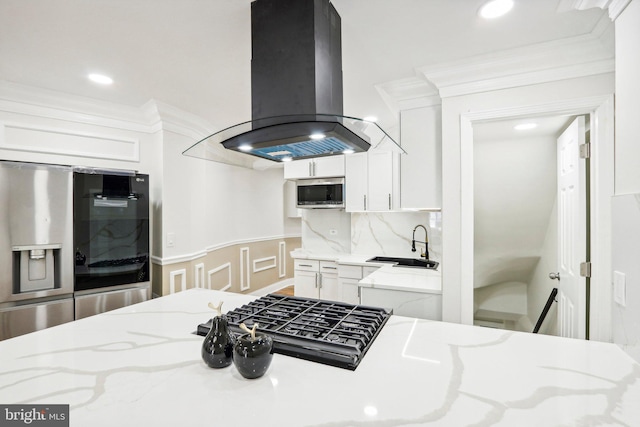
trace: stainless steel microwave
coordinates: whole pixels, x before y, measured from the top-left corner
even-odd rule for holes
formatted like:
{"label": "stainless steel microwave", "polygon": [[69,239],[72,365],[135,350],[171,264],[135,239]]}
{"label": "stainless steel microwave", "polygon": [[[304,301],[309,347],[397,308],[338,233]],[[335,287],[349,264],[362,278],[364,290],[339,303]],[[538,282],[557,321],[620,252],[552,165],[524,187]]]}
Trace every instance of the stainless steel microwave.
{"label": "stainless steel microwave", "polygon": [[306,179],[297,181],[297,208],[303,208],[314,209],[327,208],[344,209],[345,205],[345,182],[344,178],[327,178],[325,179]]}

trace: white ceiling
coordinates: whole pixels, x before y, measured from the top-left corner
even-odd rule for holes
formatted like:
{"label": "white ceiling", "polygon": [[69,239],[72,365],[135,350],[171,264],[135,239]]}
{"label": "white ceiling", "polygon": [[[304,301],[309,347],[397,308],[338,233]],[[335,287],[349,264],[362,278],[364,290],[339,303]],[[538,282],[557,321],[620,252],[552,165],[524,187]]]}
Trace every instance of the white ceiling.
{"label": "white ceiling", "polygon": [[[0,80],[140,107],[152,98],[198,115],[221,128],[250,119],[250,0],[0,0]],[[483,21],[476,14],[484,0],[332,0],[342,19],[344,92],[344,113],[356,117],[377,115],[383,128],[397,126],[397,113],[386,106],[375,85],[415,76],[418,68],[467,58],[489,52],[525,46],[553,40],[590,34],[606,12],[599,8],[558,12],[558,8],[566,9],[567,0],[515,0],[515,7],[509,15],[493,21]],[[116,83],[109,87],[101,87],[87,81],[86,75],[91,72],[105,73],[113,77]]]}

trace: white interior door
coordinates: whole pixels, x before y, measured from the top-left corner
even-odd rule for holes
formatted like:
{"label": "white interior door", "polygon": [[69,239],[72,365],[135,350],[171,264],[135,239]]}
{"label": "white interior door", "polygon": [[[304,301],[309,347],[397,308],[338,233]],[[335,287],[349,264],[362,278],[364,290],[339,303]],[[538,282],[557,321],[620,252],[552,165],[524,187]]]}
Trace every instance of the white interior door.
{"label": "white interior door", "polygon": [[580,275],[580,263],[586,260],[586,220],[587,204],[586,197],[585,160],[580,158],[580,145],[585,143],[585,120],[582,116],[575,119],[572,123],[558,139],[558,266],[560,279],[558,283],[558,320],[559,336],[585,339],[586,331],[586,279]]}

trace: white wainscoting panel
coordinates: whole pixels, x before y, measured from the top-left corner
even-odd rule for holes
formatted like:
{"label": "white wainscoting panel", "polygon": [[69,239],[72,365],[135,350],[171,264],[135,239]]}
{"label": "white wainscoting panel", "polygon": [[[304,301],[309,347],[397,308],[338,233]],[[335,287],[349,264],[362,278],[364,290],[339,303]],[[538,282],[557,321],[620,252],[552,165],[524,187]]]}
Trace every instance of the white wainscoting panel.
{"label": "white wainscoting panel", "polygon": [[240,248],[240,290],[243,291],[250,289],[250,258],[249,247]]}
{"label": "white wainscoting panel", "polygon": [[204,265],[203,263],[199,263],[194,266],[194,279],[195,287],[198,288],[204,288]]}
{"label": "white wainscoting panel", "polygon": [[[253,273],[264,271],[269,269],[276,268],[277,264],[276,263],[276,257],[274,256],[270,256],[272,257],[267,257],[253,260]],[[259,264],[269,262],[267,261],[271,261],[269,264],[258,266]]]}
{"label": "white wainscoting panel", "polygon": [[282,241],[280,242],[279,243],[279,251],[278,255],[279,261],[279,278],[285,277],[286,275],[286,242]]}
{"label": "white wainscoting panel", "polygon": [[180,291],[186,290],[186,269],[175,270],[170,272],[170,295],[176,292],[177,277],[180,277]]}
{"label": "white wainscoting panel", "polygon": [[208,271],[208,289],[214,289],[213,284],[213,276],[217,273],[227,268],[227,282],[219,291],[225,291],[231,288],[231,280],[232,282],[231,273],[231,262],[226,263],[221,265],[213,269]]}

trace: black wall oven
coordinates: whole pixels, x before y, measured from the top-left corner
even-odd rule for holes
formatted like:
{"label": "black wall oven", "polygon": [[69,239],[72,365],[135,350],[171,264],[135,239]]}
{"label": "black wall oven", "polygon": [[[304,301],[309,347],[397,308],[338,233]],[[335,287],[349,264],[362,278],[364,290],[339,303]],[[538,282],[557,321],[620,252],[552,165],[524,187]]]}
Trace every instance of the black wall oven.
{"label": "black wall oven", "polygon": [[76,319],[122,306],[148,299],[150,291],[149,224],[149,176],[132,172],[108,171],[101,171],[93,169],[77,168],[74,172],[74,194],[73,198],[74,220],[74,243],[75,257],[74,282]]}

